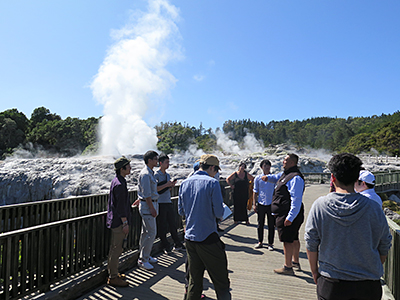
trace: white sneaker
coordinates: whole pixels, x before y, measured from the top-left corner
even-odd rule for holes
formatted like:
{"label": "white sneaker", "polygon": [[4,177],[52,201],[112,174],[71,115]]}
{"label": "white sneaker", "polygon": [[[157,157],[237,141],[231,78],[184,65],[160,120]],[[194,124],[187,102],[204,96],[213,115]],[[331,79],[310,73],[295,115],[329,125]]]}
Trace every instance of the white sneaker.
{"label": "white sneaker", "polygon": [[158,259],[150,256],[149,259],[149,263],[157,263],[158,261]]}
{"label": "white sneaker", "polygon": [[138,260],[138,266],[147,270],[151,270],[155,268],[148,262],[143,262],[140,260]]}
{"label": "white sneaker", "polygon": [[273,251],[274,250],[273,245],[268,245],[268,249],[269,251]]}

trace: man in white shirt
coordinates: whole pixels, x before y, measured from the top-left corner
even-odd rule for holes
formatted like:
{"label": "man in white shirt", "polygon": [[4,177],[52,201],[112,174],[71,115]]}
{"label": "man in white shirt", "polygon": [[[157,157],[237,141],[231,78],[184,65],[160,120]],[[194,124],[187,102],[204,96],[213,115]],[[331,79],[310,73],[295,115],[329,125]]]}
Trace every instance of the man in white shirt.
{"label": "man in white shirt", "polygon": [[370,172],[366,170],[361,170],[359,176],[359,177],[354,186],[355,191],[373,200],[382,206],[382,201],[380,197],[375,191],[374,186],[375,188],[375,176]]}

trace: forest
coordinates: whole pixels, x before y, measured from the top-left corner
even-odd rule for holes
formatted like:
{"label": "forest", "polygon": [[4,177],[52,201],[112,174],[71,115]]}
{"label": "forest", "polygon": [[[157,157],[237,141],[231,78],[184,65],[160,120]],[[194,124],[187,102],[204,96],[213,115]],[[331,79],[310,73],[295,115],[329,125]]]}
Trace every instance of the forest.
{"label": "forest", "polygon": [[[286,143],[301,148],[305,147],[317,149],[324,149],[334,152],[366,153],[394,155],[400,155],[400,110],[390,114],[383,114],[378,116],[338,118],[326,117],[317,117],[300,121],[296,120],[271,121],[267,122],[247,120],[229,120],[224,122],[221,130],[240,144],[247,133],[251,133],[266,146]],[[64,119],[44,107],[37,107],[32,113],[29,119],[15,108],[0,112],[0,159],[4,159],[20,149],[33,152],[43,150],[51,154],[63,156],[72,156],[82,154],[95,153],[99,144],[97,133],[100,118],[91,117],[85,120],[68,117]],[[159,150],[167,154],[177,151],[183,151],[188,150],[189,146],[195,144],[206,152],[210,152],[217,149],[217,138],[214,131],[210,128],[206,129],[200,124],[198,128],[189,124],[176,122],[163,122],[155,126],[159,140],[157,146]]]}

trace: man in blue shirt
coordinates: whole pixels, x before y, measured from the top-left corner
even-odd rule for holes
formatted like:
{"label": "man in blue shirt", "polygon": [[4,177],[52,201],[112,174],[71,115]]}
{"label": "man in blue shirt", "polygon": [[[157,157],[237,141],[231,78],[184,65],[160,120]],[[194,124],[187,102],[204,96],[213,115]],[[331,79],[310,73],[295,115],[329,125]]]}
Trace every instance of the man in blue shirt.
{"label": "man in blue shirt", "polygon": [[253,210],[257,213],[258,219],[258,225],[257,229],[258,235],[258,242],[255,246],[255,248],[262,248],[263,246],[264,231],[265,219],[265,215],[267,215],[268,231],[268,250],[273,251],[273,247],[275,232],[275,218],[271,212],[271,206],[272,200],[275,184],[270,182],[266,182],[262,180],[262,176],[270,174],[271,162],[266,159],[261,161],[260,166],[263,172],[263,175],[257,175],[254,181],[253,196]]}
{"label": "man in blue shirt", "polygon": [[283,243],[285,262],[283,267],[274,270],[275,274],[294,275],[293,266],[300,271],[299,256],[300,249],[299,234],[300,225],[304,222],[304,206],[302,203],[302,199],[305,185],[303,176],[297,166],[298,160],[298,156],[292,153],[287,155],[283,161],[283,167],[284,171],[276,175],[267,175],[262,177],[264,181],[268,181],[276,184],[270,210],[276,219],[276,226],[278,230],[279,239]]}
{"label": "man in blue shirt", "polygon": [[221,241],[217,231],[217,225],[214,219],[223,217],[223,200],[219,183],[214,177],[219,170],[219,161],[217,157],[213,155],[202,155],[200,161],[200,169],[182,183],[179,190],[178,211],[180,215],[185,216],[186,222],[185,236],[189,267],[189,285],[186,300],[196,300],[200,299],[203,288],[203,275],[206,268],[213,282],[217,298],[225,300],[231,299],[230,288],[230,283],[228,275],[227,262],[224,243]]}

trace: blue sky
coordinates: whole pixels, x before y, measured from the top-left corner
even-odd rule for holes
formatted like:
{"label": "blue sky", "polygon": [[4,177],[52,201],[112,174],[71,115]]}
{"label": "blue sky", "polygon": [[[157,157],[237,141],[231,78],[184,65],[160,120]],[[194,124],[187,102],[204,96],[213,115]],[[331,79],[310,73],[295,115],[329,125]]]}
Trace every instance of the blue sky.
{"label": "blue sky", "polygon": [[[330,1],[286,0],[229,1],[225,0],[170,0],[168,5],[176,10],[174,18],[166,17],[176,26],[159,51],[173,52],[155,72],[167,81],[160,93],[150,91],[138,108],[142,113],[138,115],[150,126],[169,121],[185,122],[196,127],[202,122],[204,127],[222,127],[224,121],[247,119],[268,122],[272,120],[301,120],[318,116],[343,117],[369,116],[392,113],[400,109],[400,1],[390,0],[377,1],[340,0]],[[111,49],[118,43],[118,32],[124,28],[134,28],[138,19],[149,11],[148,1],[107,0],[63,1],[22,0],[0,2],[0,112],[15,107],[29,118],[34,108],[44,106],[63,117],[98,117],[104,114],[105,103],[94,98],[92,84]]]}

